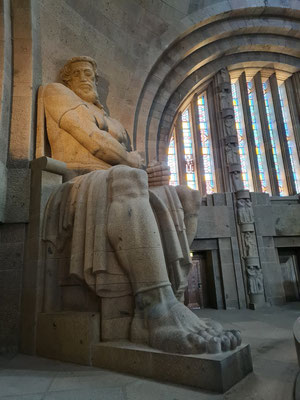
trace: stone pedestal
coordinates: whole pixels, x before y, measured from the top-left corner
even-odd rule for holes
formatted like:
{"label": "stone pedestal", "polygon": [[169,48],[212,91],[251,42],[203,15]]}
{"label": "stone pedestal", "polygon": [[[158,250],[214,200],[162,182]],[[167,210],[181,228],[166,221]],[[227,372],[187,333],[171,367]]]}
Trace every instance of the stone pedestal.
{"label": "stone pedestal", "polygon": [[295,344],[297,355],[299,367],[300,365],[300,316],[295,322],[293,328],[293,332]]}
{"label": "stone pedestal", "polygon": [[[293,328],[293,332],[296,350],[297,354],[298,361],[299,367],[300,365],[300,316],[295,322]],[[295,396],[295,400],[300,399],[300,372],[298,372],[295,382],[294,390]]]}
{"label": "stone pedestal", "polygon": [[85,312],[58,312],[56,313],[41,313],[38,315],[37,328],[37,354],[44,357],[86,365],[91,365],[91,351],[92,345],[99,342],[100,338],[100,317],[99,313]]}
{"label": "stone pedestal", "polygon": [[94,345],[92,351],[92,365],[96,367],[104,368],[120,372],[127,373],[157,380],[196,387],[212,391],[223,393],[229,389],[253,370],[250,349],[250,345],[242,345],[237,350],[213,355],[209,354],[199,355],[186,355],[167,353],[159,351],[143,345],[139,345],[124,341],[125,342],[104,342]]}
{"label": "stone pedestal", "polygon": [[256,294],[250,294],[250,299],[249,308],[253,310],[264,307],[268,307],[269,305],[269,304],[265,302],[265,298],[263,293],[260,293]]}

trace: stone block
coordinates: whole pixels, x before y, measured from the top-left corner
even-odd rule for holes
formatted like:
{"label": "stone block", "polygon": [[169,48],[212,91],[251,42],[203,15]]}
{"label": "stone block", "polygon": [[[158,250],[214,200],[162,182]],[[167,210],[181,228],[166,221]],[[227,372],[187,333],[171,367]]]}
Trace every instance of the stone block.
{"label": "stone block", "polygon": [[295,343],[297,355],[299,367],[300,365],[300,316],[295,322],[293,328],[293,332]]}
{"label": "stone block", "polygon": [[213,355],[209,354],[201,355],[182,355],[163,352],[154,349],[144,345],[139,345],[124,341],[116,343],[113,342],[99,343],[93,346],[92,351],[92,364],[93,366],[131,374],[162,381],[198,387],[199,388],[213,391],[223,393],[246,376],[253,369],[249,345],[242,345],[237,350]]}
{"label": "stone block", "polygon": [[30,170],[25,168],[17,168],[13,169],[8,169],[7,178],[8,185],[7,188],[6,209],[5,212],[5,221],[11,223],[28,222],[29,214],[30,181]]}
{"label": "stone block", "polygon": [[273,213],[272,207],[266,206],[255,206],[257,207],[253,207],[253,209],[255,220],[255,224],[257,235],[266,236],[275,236],[274,221],[272,213]]}
{"label": "stone block", "polygon": [[0,270],[17,269],[21,269],[23,264],[23,258],[24,244],[21,242],[17,242],[15,243],[6,243],[1,245],[0,252]]}
{"label": "stone block", "polygon": [[192,243],[191,247],[191,251],[198,251],[213,250],[217,250],[218,248],[218,244],[217,239],[195,239]]}
{"label": "stone block", "polygon": [[213,194],[213,200],[214,206],[224,206],[225,204],[225,195],[222,193],[217,193]]}
{"label": "stone block", "polygon": [[19,322],[20,314],[12,311],[8,312],[0,312],[0,318],[1,322],[0,327],[0,353],[16,353],[18,349]]}
{"label": "stone block", "polygon": [[132,317],[133,315],[134,301],[133,296],[130,295],[126,296],[111,298],[101,298],[101,320],[106,319],[126,317]]}
{"label": "stone block", "polygon": [[62,301],[61,299],[62,307],[62,311],[77,311],[98,312],[100,308],[100,299],[90,290],[84,285],[71,285],[67,286],[63,286],[61,289],[61,293]]}
{"label": "stone block", "polygon": [[6,198],[7,182],[6,180],[7,172],[5,165],[0,161],[0,206],[0,221],[4,223],[5,211]]}
{"label": "stone block", "polygon": [[296,236],[300,235],[300,205],[290,205],[288,206],[284,205],[282,206],[272,206],[272,212],[273,218],[276,234],[278,236]]}
{"label": "stone block", "polygon": [[3,243],[10,243],[23,242],[25,237],[25,224],[20,223],[22,224],[6,224],[0,225],[0,242]]}
{"label": "stone block", "polygon": [[102,318],[101,325],[101,338],[104,342],[105,341],[128,340],[130,336],[130,329],[131,325],[132,317],[124,317],[120,318],[115,318],[104,320]]}
{"label": "stone block", "polygon": [[[230,226],[228,212],[228,207],[224,206],[220,206],[214,207],[209,206],[205,207],[201,207],[200,210],[198,220],[198,227],[196,235],[196,239],[209,238],[215,238],[230,237]],[[207,201],[209,200],[209,196],[207,196]],[[210,199],[212,199],[212,195]]]}
{"label": "stone block", "polygon": [[101,339],[108,341],[125,339],[129,339],[130,327],[133,315],[134,307],[134,301],[133,296],[129,295],[116,298],[101,298]]}
{"label": "stone block", "polygon": [[68,362],[72,362],[85,365],[90,365],[91,357],[91,348],[92,344],[98,343],[100,339],[100,317],[99,313],[78,312],[60,312],[56,313],[41,313],[38,315],[37,328],[37,354],[41,356]]}

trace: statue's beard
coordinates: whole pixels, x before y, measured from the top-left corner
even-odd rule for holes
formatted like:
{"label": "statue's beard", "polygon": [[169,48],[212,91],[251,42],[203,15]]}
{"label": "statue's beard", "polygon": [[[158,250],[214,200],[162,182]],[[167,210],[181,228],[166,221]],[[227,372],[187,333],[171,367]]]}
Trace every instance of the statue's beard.
{"label": "statue's beard", "polygon": [[85,101],[90,103],[95,104],[99,102],[98,97],[98,95],[95,89],[93,88],[89,89],[89,90],[78,88],[77,87],[74,91],[79,97]]}

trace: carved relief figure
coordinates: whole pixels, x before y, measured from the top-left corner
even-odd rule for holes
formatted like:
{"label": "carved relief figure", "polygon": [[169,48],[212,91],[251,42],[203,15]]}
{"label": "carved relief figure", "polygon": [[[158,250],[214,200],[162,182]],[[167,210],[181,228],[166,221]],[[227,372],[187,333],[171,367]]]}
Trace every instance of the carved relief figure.
{"label": "carved relief figure", "polygon": [[231,174],[232,182],[235,193],[236,192],[244,189],[243,180],[242,182],[241,175],[240,171],[233,171]]}
{"label": "carved relief figure", "polygon": [[230,82],[230,77],[227,69],[226,68],[222,68],[219,72],[219,78],[221,79],[219,79],[221,83]]}
{"label": "carved relief figure", "polygon": [[235,144],[227,143],[225,147],[225,149],[227,161],[228,164],[238,164],[240,163],[239,150],[237,145]]}
{"label": "carved relief figure", "polygon": [[258,266],[249,266],[247,267],[248,285],[248,290],[249,294],[256,294],[263,293],[264,289],[263,284],[263,276],[261,268]]}
{"label": "carved relief figure", "polygon": [[244,232],[243,235],[245,251],[246,257],[255,257],[257,254],[256,242],[254,232]]}
{"label": "carved relief figure", "polygon": [[234,118],[230,117],[228,117],[224,119],[225,135],[226,137],[231,136],[236,136],[235,125],[234,127],[235,122]]}
{"label": "carved relief figure", "polygon": [[71,253],[70,272],[84,281],[98,296],[115,297],[132,293],[135,300],[135,315],[131,324],[131,341],[143,341],[160,350],[181,353],[217,352],[233,349],[242,342],[238,331],[226,332],[217,322],[200,320],[179,301],[186,287],[187,274],[191,266],[189,246],[196,232],[198,211],[200,204],[199,192],[180,186],[176,187],[166,186],[169,170],[157,162],[143,171],[143,162],[139,153],[131,151],[127,133],[121,124],[106,113],[99,102],[96,89],[97,74],[95,61],[87,56],[70,59],[61,72],[64,84],[49,84],[44,91],[44,98],[48,135],[53,157],[66,162],[68,167],[82,174],[62,185],[53,193],[47,206],[45,220],[44,239],[52,241],[57,248],[62,247],[67,237],[71,239]]}
{"label": "carved relief figure", "polygon": [[250,199],[239,199],[237,202],[237,210],[239,219],[239,223],[243,224],[244,223],[253,223],[254,221],[254,216],[252,206]]}
{"label": "carved relief figure", "polygon": [[232,108],[233,108],[231,95],[230,94],[230,89],[225,88],[224,87],[220,93],[219,91],[219,95],[220,105],[221,110]]}

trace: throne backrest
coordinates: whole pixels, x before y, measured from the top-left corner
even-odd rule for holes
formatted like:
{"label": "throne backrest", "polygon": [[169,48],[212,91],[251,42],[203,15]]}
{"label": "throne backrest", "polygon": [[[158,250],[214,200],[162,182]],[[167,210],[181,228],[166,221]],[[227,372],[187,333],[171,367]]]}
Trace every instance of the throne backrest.
{"label": "throne backrest", "polygon": [[43,99],[44,91],[44,86],[40,86],[38,90],[37,101],[37,126],[36,145],[35,158],[39,158],[44,156],[51,157],[51,150],[47,134],[46,121],[44,102],[44,97]]}

